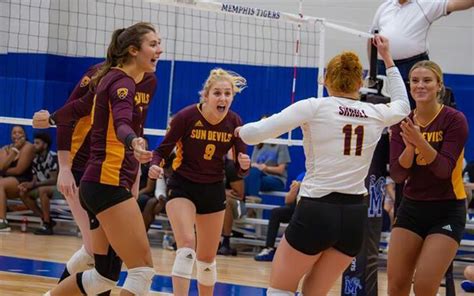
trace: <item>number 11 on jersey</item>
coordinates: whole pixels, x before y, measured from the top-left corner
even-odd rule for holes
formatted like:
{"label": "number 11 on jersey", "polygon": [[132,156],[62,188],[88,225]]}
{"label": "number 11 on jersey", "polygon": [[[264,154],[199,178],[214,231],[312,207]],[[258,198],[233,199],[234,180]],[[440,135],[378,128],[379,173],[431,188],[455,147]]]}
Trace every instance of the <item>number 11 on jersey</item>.
{"label": "number 11 on jersey", "polygon": [[362,152],[363,139],[364,135],[364,126],[360,125],[356,127],[355,126],[355,130],[351,124],[348,124],[343,127],[342,131],[344,134],[344,155],[350,155],[351,151],[351,145],[352,137],[353,133],[356,134],[356,144],[355,155],[357,156],[361,156]]}

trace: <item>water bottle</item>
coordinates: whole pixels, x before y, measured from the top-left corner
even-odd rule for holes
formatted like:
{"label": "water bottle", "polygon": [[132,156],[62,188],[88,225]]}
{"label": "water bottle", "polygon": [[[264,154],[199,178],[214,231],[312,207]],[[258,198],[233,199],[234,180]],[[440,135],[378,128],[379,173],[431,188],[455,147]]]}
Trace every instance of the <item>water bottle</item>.
{"label": "water bottle", "polygon": [[169,234],[164,234],[163,239],[162,245],[163,249],[167,250],[168,248],[169,250],[171,246],[172,248],[171,235]]}
{"label": "water bottle", "polygon": [[21,232],[26,232],[27,230],[27,226],[28,222],[27,217],[23,217],[21,225]]}

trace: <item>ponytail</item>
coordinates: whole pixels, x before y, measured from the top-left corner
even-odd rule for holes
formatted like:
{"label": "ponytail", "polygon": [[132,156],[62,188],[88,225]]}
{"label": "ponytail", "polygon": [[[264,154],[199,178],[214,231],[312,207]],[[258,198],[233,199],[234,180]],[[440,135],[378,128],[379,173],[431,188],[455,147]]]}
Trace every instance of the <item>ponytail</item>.
{"label": "ponytail", "polygon": [[108,72],[112,67],[117,66],[117,59],[115,54],[118,50],[118,41],[120,34],[127,29],[123,28],[122,29],[118,29],[113,32],[111,41],[108,48],[106,60],[102,66],[98,70],[91,78],[91,83],[90,85],[91,89],[95,90],[97,86],[100,81]]}
{"label": "ponytail", "polygon": [[144,35],[151,32],[157,32],[151,23],[141,22],[133,25],[127,28],[118,29],[113,32],[111,41],[108,47],[106,60],[96,73],[91,79],[90,87],[94,92],[100,81],[109,71],[113,67],[121,66],[127,62],[129,57],[129,48],[132,46],[139,50],[141,47],[142,40]]}

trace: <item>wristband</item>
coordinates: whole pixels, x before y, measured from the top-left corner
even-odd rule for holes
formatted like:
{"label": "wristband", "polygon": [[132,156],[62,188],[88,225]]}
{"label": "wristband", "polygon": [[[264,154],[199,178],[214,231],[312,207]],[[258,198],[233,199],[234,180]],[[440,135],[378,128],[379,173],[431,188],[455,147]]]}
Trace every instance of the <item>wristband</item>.
{"label": "wristband", "polygon": [[55,113],[54,113],[50,115],[48,119],[49,124],[52,125],[56,125],[56,122],[54,117],[55,115]]}
{"label": "wristband", "polygon": [[134,150],[133,146],[132,145],[132,141],[136,138],[138,137],[134,134],[132,133],[128,135],[125,139],[125,143],[126,147],[130,150]]}

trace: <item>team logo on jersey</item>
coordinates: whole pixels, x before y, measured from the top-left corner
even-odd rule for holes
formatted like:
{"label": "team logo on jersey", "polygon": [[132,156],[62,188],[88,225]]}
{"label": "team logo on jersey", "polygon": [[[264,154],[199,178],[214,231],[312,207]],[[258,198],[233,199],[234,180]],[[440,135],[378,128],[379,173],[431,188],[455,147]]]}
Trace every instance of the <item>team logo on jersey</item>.
{"label": "team logo on jersey", "polygon": [[199,120],[195,123],[195,125],[193,126],[198,127],[203,127],[204,126],[202,122]]}
{"label": "team logo on jersey", "polygon": [[80,84],[80,86],[81,88],[87,86],[90,82],[91,78],[90,80],[90,77],[86,76],[84,76],[81,81]]}
{"label": "team logo on jersey", "polygon": [[356,277],[352,277],[346,276],[344,278],[344,295],[358,296],[357,295],[358,291],[363,289],[362,288],[362,287],[360,279]]}
{"label": "team logo on jersey", "polygon": [[128,93],[128,89],[126,88],[121,88],[117,89],[117,94],[118,98],[123,100],[124,99],[127,97]]}

